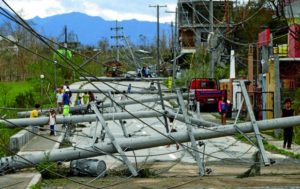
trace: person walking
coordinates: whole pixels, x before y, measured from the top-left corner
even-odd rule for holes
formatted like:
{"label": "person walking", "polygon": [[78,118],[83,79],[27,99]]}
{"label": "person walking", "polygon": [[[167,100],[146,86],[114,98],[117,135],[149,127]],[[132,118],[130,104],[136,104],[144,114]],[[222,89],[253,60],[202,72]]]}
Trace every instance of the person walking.
{"label": "person walking", "polygon": [[50,110],[49,120],[50,132],[50,136],[56,135],[55,131],[56,121],[56,113],[54,109],[52,107]]}
{"label": "person walking", "polygon": [[81,102],[82,98],[83,97],[79,96],[76,103],[77,106],[81,106],[82,104],[82,100]]}
{"label": "person walking", "polygon": [[131,91],[132,85],[130,83],[128,86],[127,92],[128,94],[132,92]]}
{"label": "person walking", "polygon": [[89,102],[91,102],[95,101],[95,97],[93,93],[90,91],[88,91],[89,98]]}
{"label": "person walking", "polygon": [[70,99],[69,92],[67,89],[65,92],[64,90],[63,99],[63,104],[64,106],[67,105],[69,106],[71,104]]}
{"label": "person walking", "polygon": [[56,97],[57,101],[57,105],[58,113],[62,113],[63,101],[63,91],[62,93],[63,89],[62,88],[58,88],[57,91]]}
{"label": "person walking", "polygon": [[88,104],[89,100],[89,96],[87,92],[85,92],[82,98],[83,99],[83,103],[84,105]]}
{"label": "person walking", "polygon": [[[289,128],[284,128],[284,135],[283,148],[291,149],[292,140],[293,136],[293,127],[287,127]],[[290,98],[287,98],[284,102],[284,108],[282,110],[282,117],[290,117],[295,115],[295,111],[291,107],[292,102]]]}
{"label": "person walking", "polygon": [[218,105],[218,110],[220,114],[221,118],[221,123],[222,125],[226,125],[226,118],[227,106],[227,102],[226,98],[222,96],[222,98],[223,99],[219,100]]}

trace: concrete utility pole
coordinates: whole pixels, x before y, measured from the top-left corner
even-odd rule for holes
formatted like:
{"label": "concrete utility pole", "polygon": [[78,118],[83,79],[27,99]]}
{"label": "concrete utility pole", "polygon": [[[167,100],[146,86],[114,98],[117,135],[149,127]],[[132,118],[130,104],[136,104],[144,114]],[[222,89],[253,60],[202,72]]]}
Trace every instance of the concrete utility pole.
{"label": "concrete utility pole", "polygon": [[133,63],[135,64],[136,68],[136,69],[141,68],[140,64],[136,61],[136,58],[134,54],[131,46],[128,40],[128,37],[123,34],[125,33],[122,33],[123,36],[127,46],[132,57]]}
{"label": "concrete utility pole", "polygon": [[[156,97],[152,98],[148,98],[140,99],[136,101],[132,100],[128,100],[120,101],[117,103],[120,105],[129,105],[141,103],[154,102],[161,100],[160,97]],[[77,111],[86,110],[88,105],[84,105],[80,106],[70,107],[70,111],[71,113]],[[23,112],[18,112],[18,117],[29,117],[30,115],[30,111],[27,111]],[[164,95],[163,100],[166,100],[177,99],[177,95],[170,95],[169,96],[165,96]],[[101,106],[102,108],[106,108],[111,107],[111,102],[104,102]],[[49,109],[39,110],[39,115],[43,115],[44,114],[49,113]],[[184,93],[183,96],[186,100],[189,97],[193,97],[193,95],[191,94]]]}
{"label": "concrete utility pole", "polygon": [[65,36],[64,43],[65,52],[65,56],[67,59],[67,55],[68,43],[67,29],[67,26],[65,26],[64,31],[64,38]]}
{"label": "concrete utility pole", "polygon": [[210,24],[209,28],[210,34],[210,39],[209,44],[210,42],[209,48],[210,46],[209,51],[210,52],[209,55],[210,55],[209,60],[209,74],[210,78],[214,78],[214,63],[213,52],[212,43],[214,36],[213,37],[214,33],[214,31],[213,24],[214,26],[213,19],[213,0],[210,0],[209,9],[209,18]]}
{"label": "concrete utility pole", "polygon": [[104,82],[113,81],[155,81],[166,80],[168,79],[163,77],[147,78],[133,78],[117,77],[113,77],[115,78],[109,77],[80,77],[79,79],[82,81],[96,81],[100,82],[100,81]]}
{"label": "concrete utility pole", "polygon": [[275,56],[274,54],[274,78],[275,82],[274,99],[274,118],[278,118],[282,116],[280,116],[281,108],[281,99],[280,88],[281,90],[280,81],[280,71],[279,58],[277,53]]}
{"label": "concrete utility pole", "polygon": [[[172,71],[173,69],[172,78],[172,87],[173,91],[175,91],[176,85],[175,78],[176,80],[177,68],[177,55],[178,43],[177,45],[178,37],[178,8],[176,8],[175,12],[173,11],[166,11],[166,13],[175,13],[175,23],[174,32],[172,28],[172,36],[173,40],[172,41],[173,49],[172,47],[173,51],[173,62]],[[173,33],[175,34],[173,38]]]}
{"label": "concrete utility pole", "polygon": [[151,5],[148,7],[153,7],[157,9],[157,68],[155,69],[158,69],[158,73],[159,73],[160,63],[161,58],[160,55],[160,8],[167,7],[166,5]]}
{"label": "concrete utility pole", "polygon": [[251,92],[254,92],[254,84],[253,80],[254,82],[253,67],[253,46],[251,45],[249,45],[248,52],[248,80],[251,82],[248,89],[250,93]]}
{"label": "concrete utility pole", "polygon": [[117,61],[119,61],[119,49],[121,46],[119,44],[119,39],[125,37],[121,35],[119,35],[119,31],[124,29],[122,28],[124,27],[120,27],[118,26],[118,22],[116,19],[116,27],[112,28],[111,29],[111,30],[115,30],[116,34],[115,32],[115,36],[111,36],[111,38],[114,38],[116,43],[115,48],[116,46],[117,52]]}
{"label": "concrete utility pole", "polygon": [[[158,117],[166,115],[167,117],[171,117],[176,119],[177,120],[184,122],[185,118],[183,115],[174,113],[169,111],[166,111],[158,110],[156,111],[147,111],[131,112],[131,114],[127,113],[127,112],[103,114],[105,120],[113,120],[128,119],[132,119],[136,117],[141,118]],[[8,127],[25,127],[31,125],[33,126],[44,125],[48,124],[50,118],[46,117],[39,117],[34,119],[26,118],[0,120],[0,124],[2,124]],[[88,122],[96,121],[96,115],[92,114],[88,114],[86,115],[73,115],[69,117],[66,117],[59,115],[57,117],[56,123],[59,124],[75,123]],[[194,124],[200,126],[209,127],[218,126],[215,123],[203,120],[204,119],[189,118],[192,124]]]}
{"label": "concrete utility pole", "polygon": [[[35,152],[18,156],[11,156],[0,158],[0,172],[3,173],[10,170],[16,170],[28,167],[32,167],[41,162],[45,158],[45,154],[49,154],[49,161],[55,162],[60,161],[67,161],[86,158],[94,157],[103,155],[116,153],[117,149],[110,143],[98,143],[91,146],[82,146],[79,148],[73,147],[58,149],[42,152]],[[185,132],[169,133],[170,138],[160,135],[145,137],[125,139],[121,139],[118,141],[122,150],[126,149],[127,151],[143,149],[177,143],[189,142],[190,140],[189,135]],[[212,128],[210,130],[196,129],[193,131],[195,140],[202,140],[234,135],[240,131],[244,133],[249,133],[253,132],[253,127],[251,122],[237,124]],[[257,121],[257,124],[261,131],[274,129],[285,128],[293,126],[300,126],[300,116],[295,116],[293,117],[280,118],[271,120]]]}

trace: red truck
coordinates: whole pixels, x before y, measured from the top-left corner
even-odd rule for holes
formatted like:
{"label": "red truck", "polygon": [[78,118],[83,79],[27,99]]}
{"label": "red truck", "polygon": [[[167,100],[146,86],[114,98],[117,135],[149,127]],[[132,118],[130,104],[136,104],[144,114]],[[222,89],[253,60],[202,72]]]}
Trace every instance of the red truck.
{"label": "red truck", "polygon": [[195,94],[195,97],[191,99],[192,107],[195,111],[197,101],[198,102],[200,102],[201,110],[203,110],[203,108],[207,108],[210,110],[218,111],[218,101],[222,99],[222,96],[226,98],[227,94],[226,90],[220,90],[219,87],[218,83],[215,79],[207,78],[195,78],[190,81],[189,88],[190,92]]}

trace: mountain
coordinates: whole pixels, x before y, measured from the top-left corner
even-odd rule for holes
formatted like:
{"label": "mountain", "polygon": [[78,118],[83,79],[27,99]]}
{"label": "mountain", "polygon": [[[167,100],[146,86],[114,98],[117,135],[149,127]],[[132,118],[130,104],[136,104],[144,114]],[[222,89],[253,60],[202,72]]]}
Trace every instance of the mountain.
{"label": "mountain", "polygon": [[[28,20],[39,33],[48,37],[53,37],[62,41],[64,40],[63,33],[65,25],[66,27],[67,25],[68,33],[71,32],[77,35],[79,42],[84,45],[91,45],[95,46],[100,39],[107,38],[112,46],[114,43],[114,39],[111,39],[111,36],[115,35],[115,31],[110,30],[112,29],[110,28],[115,27],[116,21],[109,21],[105,20],[100,17],[90,16],[82,13],[74,12],[73,13],[63,14],[44,18],[36,17],[32,19]],[[124,34],[129,38],[132,43],[137,44],[141,43],[140,37],[141,35],[145,36],[146,42],[149,43],[153,43],[155,39],[156,35],[156,22],[139,21],[134,19],[132,20],[120,21],[118,24],[119,26],[124,28]],[[165,33],[169,38],[171,32],[170,31],[170,24],[160,24],[160,31]],[[121,32],[118,34],[121,35]]]}

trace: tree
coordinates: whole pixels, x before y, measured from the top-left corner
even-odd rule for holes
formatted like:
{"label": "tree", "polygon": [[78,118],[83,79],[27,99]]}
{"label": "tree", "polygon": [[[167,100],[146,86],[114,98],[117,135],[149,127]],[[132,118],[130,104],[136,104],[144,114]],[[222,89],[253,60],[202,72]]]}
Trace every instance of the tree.
{"label": "tree", "polygon": [[109,48],[109,42],[107,38],[102,38],[98,43],[98,47],[100,48],[103,53],[107,53]]}

